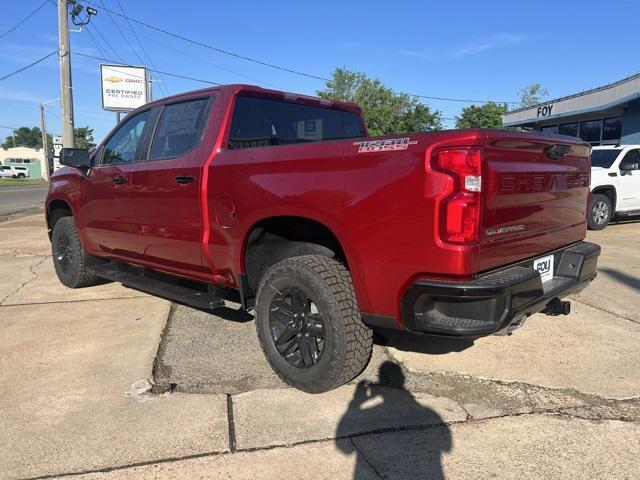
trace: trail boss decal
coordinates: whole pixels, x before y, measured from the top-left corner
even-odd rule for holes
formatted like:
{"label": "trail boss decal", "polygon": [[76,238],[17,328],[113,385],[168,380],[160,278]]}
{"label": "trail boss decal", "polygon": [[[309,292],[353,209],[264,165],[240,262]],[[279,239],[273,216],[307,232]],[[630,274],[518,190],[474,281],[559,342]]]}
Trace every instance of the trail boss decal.
{"label": "trail boss decal", "polygon": [[406,150],[409,145],[417,144],[417,141],[411,141],[409,137],[400,138],[354,142],[353,145],[359,146],[358,153],[393,151]]}

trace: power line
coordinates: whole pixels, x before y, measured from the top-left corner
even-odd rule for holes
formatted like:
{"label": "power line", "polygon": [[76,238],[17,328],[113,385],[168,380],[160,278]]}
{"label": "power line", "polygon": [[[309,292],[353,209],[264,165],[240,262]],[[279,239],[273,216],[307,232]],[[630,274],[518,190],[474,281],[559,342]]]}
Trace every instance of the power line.
{"label": "power line", "polygon": [[48,1],[49,0],[44,0],[40,5],[22,20],[8,30],[2,34],[0,35],[0,39],[4,38],[7,35],[11,33],[36,14],[39,10],[43,8],[44,6]]}
{"label": "power line", "polygon": [[[142,51],[148,60],[150,64],[153,68],[157,68],[151,59],[148,53],[137,34],[133,27],[129,18],[125,15],[124,10],[120,2],[120,0],[116,0],[117,3],[121,11],[125,18],[130,29]],[[163,81],[162,86],[164,89],[166,94],[170,96],[166,83],[165,79],[161,77],[162,81]]]}
{"label": "power line", "polygon": [[15,75],[32,67],[41,62],[58,53],[58,49],[44,56],[28,65],[25,66],[17,70],[5,75],[0,77],[0,81],[6,80],[7,79]]}
{"label": "power line", "polygon": [[[246,56],[230,51],[226,50],[195,40],[183,36],[149,24],[140,20],[128,16],[123,13],[119,13],[108,9],[102,4],[103,9],[113,14],[126,19],[127,21],[136,23],[145,27],[179,39],[217,52],[247,61],[280,70],[314,79],[325,81],[329,81],[330,79],[296,70]],[[84,1],[90,5],[99,6],[88,0]]]}
{"label": "power line", "polygon": [[92,42],[95,46],[99,52],[100,54],[104,56],[105,54],[88,27],[89,25],[84,26],[86,27],[85,29],[88,35],[89,35]]}
{"label": "power line", "polygon": [[[95,31],[102,40],[105,45],[109,48],[116,58],[117,58],[121,61],[125,61],[123,59],[113,47],[103,34],[101,32],[96,24],[94,20],[91,24],[91,28]],[[89,24],[85,27],[89,28]]]}
{"label": "power line", "polygon": [[[219,86],[223,85],[223,84],[211,81],[188,76],[154,69],[147,67],[147,70],[160,74],[183,79],[199,82],[212,85]],[[109,62],[123,66],[135,66],[128,64],[124,64],[115,60],[107,58],[86,54],[78,52],[72,52],[73,55],[89,58],[97,60]]]}
{"label": "power line", "polygon": [[174,51],[182,55],[193,59],[210,65],[227,72],[250,80],[254,82],[261,83],[265,85],[269,85],[275,88],[279,88],[274,85],[251,76],[229,69],[200,56],[195,55],[183,50],[159,41],[153,38],[146,36],[142,34],[138,33],[138,37],[139,36],[147,40]]}

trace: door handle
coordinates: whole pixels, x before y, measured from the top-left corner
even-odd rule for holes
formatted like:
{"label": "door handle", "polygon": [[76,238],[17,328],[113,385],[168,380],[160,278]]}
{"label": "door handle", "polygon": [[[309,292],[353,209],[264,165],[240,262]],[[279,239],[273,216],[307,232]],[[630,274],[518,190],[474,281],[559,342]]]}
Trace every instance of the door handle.
{"label": "door handle", "polygon": [[128,183],[127,177],[120,176],[113,178],[113,180],[112,180],[115,185],[123,185]]}
{"label": "door handle", "polygon": [[183,184],[194,183],[196,179],[196,177],[191,175],[180,175],[175,177],[175,181],[179,184]]}

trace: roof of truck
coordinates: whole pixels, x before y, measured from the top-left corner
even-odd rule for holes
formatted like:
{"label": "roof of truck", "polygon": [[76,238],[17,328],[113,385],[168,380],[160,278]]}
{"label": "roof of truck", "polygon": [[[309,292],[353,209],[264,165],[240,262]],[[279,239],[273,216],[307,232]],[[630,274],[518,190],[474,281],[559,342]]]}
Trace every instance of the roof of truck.
{"label": "roof of truck", "polygon": [[293,101],[308,102],[314,104],[319,104],[327,106],[336,107],[340,109],[360,113],[361,110],[357,103],[342,101],[324,99],[320,97],[303,94],[271,89],[267,89],[259,86],[247,84],[228,84],[185,92],[155,100],[146,105],[160,105],[195,95],[224,91],[232,95],[242,92],[247,92],[257,94],[262,94],[266,96],[279,97]]}

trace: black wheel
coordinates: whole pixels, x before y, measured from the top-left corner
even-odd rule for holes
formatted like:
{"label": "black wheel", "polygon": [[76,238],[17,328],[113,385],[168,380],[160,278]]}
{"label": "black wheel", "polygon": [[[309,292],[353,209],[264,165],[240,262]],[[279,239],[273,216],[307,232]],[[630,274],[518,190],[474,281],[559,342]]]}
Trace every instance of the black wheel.
{"label": "black wheel", "polygon": [[23,179],[25,178],[25,174],[21,173],[20,172],[17,176],[18,179]]}
{"label": "black wheel", "polygon": [[74,222],[72,217],[62,217],[55,224],[52,235],[52,252],[54,265],[56,273],[61,283],[70,288],[81,288],[97,284],[96,277],[91,271],[87,269],[86,261],[87,257],[81,242]]}
{"label": "black wheel", "polygon": [[610,199],[606,195],[598,194],[594,194],[590,196],[588,208],[587,217],[588,228],[592,230],[602,230],[607,226],[612,216],[612,204]]}
{"label": "black wheel", "polygon": [[256,307],[256,327],[261,346],[272,368],[289,385],[309,393],[318,393],[328,391],[352,380],[364,369],[370,358],[372,347],[372,332],[361,320],[349,273],[343,265],[331,258],[317,255],[308,255],[286,259],[272,266],[264,275],[258,288]]}

